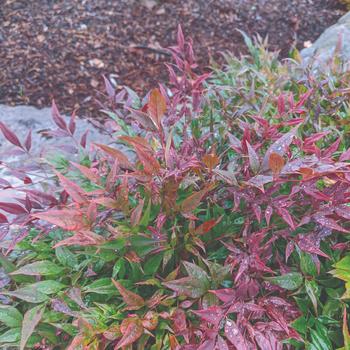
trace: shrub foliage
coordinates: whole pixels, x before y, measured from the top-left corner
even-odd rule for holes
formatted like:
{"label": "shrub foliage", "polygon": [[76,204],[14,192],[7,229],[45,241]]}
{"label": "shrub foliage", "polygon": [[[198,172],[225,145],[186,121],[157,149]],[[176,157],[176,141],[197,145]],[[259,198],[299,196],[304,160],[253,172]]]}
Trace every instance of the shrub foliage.
{"label": "shrub foliage", "polygon": [[280,63],[276,54],[266,51],[266,42],[245,40],[252,55],[238,59],[227,56],[227,67],[202,75],[198,73],[190,40],[185,40],[180,28],[176,46],[171,48],[174,63],[168,63],[170,86],[159,85],[142,100],[127,87],[117,92],[106,78],[106,94],[101,96],[100,107],[108,117],[106,143],[87,146],[87,133],[78,138],[75,134],[75,115],[67,122],[53,103],[52,114],[58,129],[50,132],[53,137],[72,139],[60,148],[67,156],[42,159],[31,153],[31,134],[21,142],[7,126],[0,124],[1,131],[23,160],[17,168],[7,163],[8,171],[22,183],[15,186],[2,179],[0,183],[3,190],[14,189],[16,194],[12,201],[0,203],[3,240],[0,260],[5,274],[1,281],[0,344],[25,349],[182,349],[187,350],[244,349],[348,349],[350,345],[346,308],[350,292],[350,257],[347,253],[350,225],[349,124],[349,73],[343,73],[340,61],[331,61],[327,72],[314,72],[299,62],[297,53],[288,61]]}

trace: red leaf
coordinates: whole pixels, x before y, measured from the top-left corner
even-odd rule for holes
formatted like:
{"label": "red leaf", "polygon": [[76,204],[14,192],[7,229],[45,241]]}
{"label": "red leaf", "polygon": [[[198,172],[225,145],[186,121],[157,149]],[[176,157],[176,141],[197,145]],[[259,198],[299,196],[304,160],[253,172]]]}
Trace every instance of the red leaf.
{"label": "red leaf", "polygon": [[345,161],[350,160],[350,148],[343,153],[341,155],[339,159],[341,162]]}
{"label": "red leaf", "polygon": [[185,50],[184,49],[185,41],[183,32],[180,23],[178,26],[177,39],[177,43],[181,51]]}
{"label": "red leaf", "polygon": [[94,183],[101,185],[101,179],[97,172],[94,172],[92,169],[82,165],[76,163],[71,161],[70,163],[74,166],[87,178]]}
{"label": "red leaf", "polygon": [[68,179],[63,175],[56,171],[55,172],[61,183],[64,189],[70,196],[73,200],[75,202],[79,204],[82,204],[86,202],[86,192],[75,183]]}
{"label": "red leaf", "polygon": [[225,340],[219,335],[218,336],[216,345],[216,349],[219,350],[229,350],[229,348]]}
{"label": "red leaf", "polygon": [[24,214],[29,212],[25,209],[25,208],[18,204],[14,203],[10,203],[0,202],[0,209],[12,214]]}
{"label": "red leaf", "polygon": [[145,173],[150,174],[158,174],[160,170],[160,165],[155,157],[153,157],[151,153],[145,151],[142,147],[136,146],[135,145],[135,150],[138,157],[144,168]]}
{"label": "red leaf", "polygon": [[68,128],[71,134],[72,135],[73,135],[76,129],[76,125],[75,120],[76,116],[74,111],[73,114],[71,116],[69,123]]}
{"label": "red leaf", "polygon": [[341,141],[341,138],[338,138],[324,153],[322,156],[325,158],[331,158],[332,156],[337,150]]}
{"label": "red leaf", "polygon": [[80,145],[84,148],[86,147],[87,137],[89,130],[86,130],[82,136],[80,141]]}
{"label": "red leaf", "polygon": [[272,153],[276,153],[282,156],[284,155],[296,135],[298,128],[298,126],[293,129],[287,133],[282,136],[276,141],[271,145],[265,154],[263,161],[263,167],[266,171],[267,170],[269,166],[269,160]]}
{"label": "red leaf", "polygon": [[77,210],[73,209],[64,209],[60,210],[56,209],[53,209],[45,212],[37,213],[32,214],[32,217],[49,222],[50,223],[58,226],[66,230],[76,231],[81,229],[85,227],[85,223],[83,221],[83,217],[81,212]]}
{"label": "red leaf", "polygon": [[183,201],[181,205],[181,212],[184,213],[190,213],[198,207],[202,199],[212,186],[207,186],[207,187],[199,191],[192,194]]}
{"label": "red leaf", "polygon": [[217,219],[212,219],[205,222],[200,225],[195,229],[195,233],[201,235],[202,235],[208,232],[220,222],[223,216],[222,216]]}
{"label": "red leaf", "polygon": [[271,153],[269,159],[269,167],[272,171],[274,175],[278,175],[281,171],[285,163],[284,158],[278,154],[276,153]]}
{"label": "red leaf", "polygon": [[273,177],[271,176],[261,175],[257,175],[253,177],[252,177],[247,183],[259,189],[263,192],[264,192],[264,185],[273,181]]}
{"label": "red leaf", "polygon": [[344,218],[348,220],[350,220],[350,207],[346,205],[340,205],[336,207],[335,206],[335,211],[337,215]]}
{"label": "red leaf", "polygon": [[295,224],[292,217],[289,213],[287,209],[283,208],[276,208],[278,215],[281,216],[284,221],[294,230],[295,228]]}
{"label": "red leaf", "polygon": [[0,128],[4,136],[8,141],[14,145],[19,147],[23,149],[23,147],[20,142],[16,135],[7,127],[4,123],[0,122]]}
{"label": "red leaf", "polygon": [[285,112],[285,102],[284,95],[280,94],[282,95],[279,95],[277,103],[278,108],[278,112],[279,116],[283,115]]}
{"label": "red leaf", "polygon": [[236,298],[236,294],[234,290],[230,288],[224,288],[226,289],[213,290],[209,290],[209,292],[213,294],[220,300],[225,303],[230,303]]}
{"label": "red leaf", "polygon": [[56,125],[62,130],[67,131],[67,125],[65,121],[61,115],[60,114],[54,100],[52,102],[52,118]]}
{"label": "red leaf", "polygon": [[115,94],[115,90],[114,88],[107,78],[103,75],[104,82],[105,84],[105,88],[108,95],[110,99],[113,99]]}
{"label": "red leaf", "polygon": [[107,197],[101,197],[93,200],[95,203],[100,204],[108,208],[113,209],[117,209],[119,207],[119,203],[115,200],[111,198]]}
{"label": "red leaf", "polygon": [[315,242],[308,237],[302,237],[298,242],[297,244],[300,249],[301,250],[308,253],[312,254],[316,254],[324,257],[330,259],[330,257],[319,249],[315,244]]}
{"label": "red leaf", "polygon": [[158,128],[158,130],[161,126],[161,120],[164,115],[166,111],[166,100],[164,96],[163,96],[158,88],[151,90],[148,106],[148,111],[151,118],[154,123]]}
{"label": "red leaf", "polygon": [[70,246],[74,245],[85,246],[97,246],[101,244],[105,243],[105,239],[101,236],[91,231],[86,230],[82,230],[73,235],[73,236],[63,240],[54,245],[54,249],[60,246]]}
{"label": "red leaf", "polygon": [[266,208],[265,213],[265,217],[267,225],[271,224],[270,223],[270,220],[273,213],[273,209],[269,204]]}
{"label": "red leaf", "polygon": [[114,348],[114,350],[117,350],[121,348],[126,347],[132,344],[138,339],[141,337],[144,331],[142,324],[140,320],[136,318],[131,318],[129,319],[124,319],[121,325],[121,331],[123,335],[123,337],[122,337]]}
{"label": "red leaf", "polygon": [[58,204],[58,202],[55,197],[47,193],[37,190],[33,190],[23,189],[25,190],[21,190],[30,196],[28,197],[30,197],[39,202],[46,205],[50,205],[50,206]]}
{"label": "red leaf", "polygon": [[198,316],[202,319],[210,323],[216,327],[218,327],[221,321],[224,316],[224,312],[221,307],[215,305],[207,308],[203,310],[192,311],[192,313],[196,314]]}
{"label": "red leaf", "polygon": [[260,164],[259,157],[254,149],[249,143],[250,142],[246,141],[246,144],[248,152],[249,161],[250,167],[254,174],[256,174],[258,171],[260,167]]}
{"label": "red leaf", "polygon": [[28,132],[26,139],[24,143],[24,145],[27,151],[30,151],[32,143],[32,131],[31,128]]}
{"label": "red leaf", "polygon": [[315,221],[325,227],[333,229],[337,231],[348,233],[349,231],[343,228],[339,225],[337,223],[334,219],[329,218],[322,215],[314,215],[314,217]]}
{"label": "red leaf", "polygon": [[124,302],[127,304],[127,310],[137,310],[141,308],[145,305],[145,302],[143,298],[135,293],[132,292],[128,290],[118,282],[113,279],[112,280],[112,281],[115,286],[118,290],[122,297]]}
{"label": "red leaf", "polygon": [[93,144],[109,155],[113,158],[119,161],[120,165],[129,169],[133,169],[133,167],[126,156],[120,151],[106,145],[100,144]]}
{"label": "red leaf", "polygon": [[1,213],[0,214],[0,224],[7,223],[8,221],[6,217],[6,216]]}
{"label": "red leaf", "polygon": [[132,226],[137,226],[139,223],[140,222],[143,209],[144,205],[144,201],[142,198],[139,202],[139,203],[134,209],[131,214],[130,218],[130,222]]}
{"label": "red leaf", "polygon": [[249,350],[249,348],[246,343],[242,334],[235,322],[229,319],[227,319],[225,325],[225,335],[226,337],[230,342],[232,344],[237,348],[235,349],[244,350]]}

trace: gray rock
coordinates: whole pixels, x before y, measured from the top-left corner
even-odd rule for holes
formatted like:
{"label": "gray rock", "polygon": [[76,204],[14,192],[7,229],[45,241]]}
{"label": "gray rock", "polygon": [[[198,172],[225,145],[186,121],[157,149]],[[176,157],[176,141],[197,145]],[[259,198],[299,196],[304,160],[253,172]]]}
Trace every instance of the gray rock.
{"label": "gray rock", "polygon": [[[24,140],[29,130],[32,129],[32,149],[34,153],[44,147],[46,148],[51,146],[57,144],[57,140],[51,138],[43,137],[42,131],[52,129],[57,129],[57,127],[54,123],[51,117],[51,108],[38,109],[30,106],[20,106],[12,107],[4,105],[0,105],[0,121],[7,125],[10,129],[14,131],[20,140]],[[105,135],[100,132],[97,128],[92,127],[86,120],[77,118],[76,121],[76,134],[78,138],[84,133],[87,128],[89,130],[88,140],[95,142],[101,142],[105,139]],[[0,151],[2,154],[6,146],[10,146],[0,133]],[[66,117],[67,122],[70,120]]]}
{"label": "gray rock", "polygon": [[338,22],[324,31],[318,39],[313,43],[311,47],[302,50],[301,55],[305,62],[312,62],[314,67],[327,67],[328,62],[333,58],[337,47],[339,48],[339,52],[337,52],[344,64],[344,69],[350,69],[350,11],[347,14],[340,18]]}
{"label": "gray rock", "polygon": [[[0,131],[0,178],[9,182],[13,187],[23,186],[23,182],[17,177],[12,175],[7,165],[11,165],[11,168],[18,169],[24,166],[39,162],[41,163],[43,158],[53,159],[62,154],[66,158],[71,160],[78,161],[78,155],[74,154],[69,151],[76,142],[79,143],[86,130],[89,130],[87,141],[87,151],[92,142],[108,144],[114,141],[108,134],[102,132],[87,121],[83,119],[76,118],[76,130],[74,134],[75,140],[70,137],[51,137],[45,136],[45,131],[54,130],[58,129],[51,117],[51,108],[37,109],[30,106],[20,106],[12,107],[4,105],[0,105],[0,121],[12,130],[23,144],[29,130],[32,129],[32,145],[29,156],[15,153],[16,148],[9,143]],[[14,189],[0,190],[0,201],[9,201],[16,193]],[[40,172],[34,170],[31,174],[31,179],[39,181]],[[70,118],[64,117],[68,125],[69,119]]]}

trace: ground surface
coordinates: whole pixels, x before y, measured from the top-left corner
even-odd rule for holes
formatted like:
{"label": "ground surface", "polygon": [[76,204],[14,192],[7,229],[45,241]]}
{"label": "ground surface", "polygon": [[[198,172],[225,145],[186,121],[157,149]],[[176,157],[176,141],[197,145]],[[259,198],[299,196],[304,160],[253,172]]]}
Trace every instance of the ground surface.
{"label": "ground surface", "polygon": [[143,47],[166,47],[174,43],[177,24],[181,23],[185,32],[193,37],[196,52],[202,67],[208,65],[210,55],[220,60],[220,51],[230,50],[235,53],[244,51],[243,41],[236,27],[250,34],[258,33],[263,36],[268,35],[272,49],[279,49],[284,57],[295,43],[300,49],[305,41],[314,41],[326,27],[334,23],[345,11],[336,0],[132,0],[34,0],[0,0],[0,104],[29,104],[39,107],[48,106],[53,96],[63,111],[68,112],[75,108],[80,108],[80,114],[91,112],[95,106],[93,97],[102,87],[102,74],[114,77],[119,85],[128,85],[137,90],[145,90],[155,85],[157,81],[167,79],[163,63],[168,57]]}

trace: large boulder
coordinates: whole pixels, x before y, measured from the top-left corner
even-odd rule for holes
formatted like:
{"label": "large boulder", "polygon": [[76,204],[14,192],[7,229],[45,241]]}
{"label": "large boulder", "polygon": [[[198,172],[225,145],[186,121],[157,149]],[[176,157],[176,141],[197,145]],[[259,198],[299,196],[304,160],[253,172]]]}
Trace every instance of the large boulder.
{"label": "large boulder", "polygon": [[302,50],[301,53],[302,58],[307,62],[314,59],[314,66],[325,66],[337,53],[344,63],[344,69],[350,69],[350,11],[342,17],[341,17],[337,23],[325,30],[317,40],[309,47]]}

